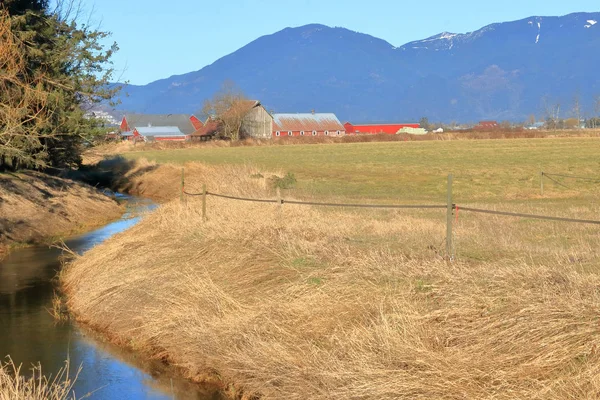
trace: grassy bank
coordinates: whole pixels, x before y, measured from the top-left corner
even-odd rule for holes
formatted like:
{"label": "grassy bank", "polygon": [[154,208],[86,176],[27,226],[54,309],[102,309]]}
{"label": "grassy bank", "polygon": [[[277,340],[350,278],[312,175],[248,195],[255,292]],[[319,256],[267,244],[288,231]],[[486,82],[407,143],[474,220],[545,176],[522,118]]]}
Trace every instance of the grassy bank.
{"label": "grassy bank", "polygon": [[123,209],[114,201],[94,188],[71,180],[50,176],[35,172],[23,172],[21,173],[0,174],[0,257],[12,247],[51,241],[57,238],[71,235],[85,231],[101,225],[120,216]]}
{"label": "grassy bank", "polygon": [[[424,398],[543,399],[592,398],[600,397],[600,323],[599,238],[595,227],[487,216],[460,214],[456,227],[457,261],[451,265],[443,262],[444,211],[381,211],[313,208],[287,205],[280,211],[275,205],[245,203],[209,197],[207,223],[201,220],[199,199],[189,198],[184,206],[177,201],[166,204],[135,227],[88,252],[65,270],[62,277],[70,309],[79,321],[95,328],[117,343],[179,366],[191,380],[217,382],[234,397],[256,395],[265,399],[345,398],[368,399]],[[265,170],[237,163],[225,166],[187,165],[190,186],[206,183],[216,192],[261,197],[273,195]],[[600,211],[596,203],[572,200],[558,211],[552,201],[502,205],[504,209],[593,219]],[[177,176],[178,167],[164,166],[145,173],[164,177]],[[561,159],[577,160],[564,154]]]}

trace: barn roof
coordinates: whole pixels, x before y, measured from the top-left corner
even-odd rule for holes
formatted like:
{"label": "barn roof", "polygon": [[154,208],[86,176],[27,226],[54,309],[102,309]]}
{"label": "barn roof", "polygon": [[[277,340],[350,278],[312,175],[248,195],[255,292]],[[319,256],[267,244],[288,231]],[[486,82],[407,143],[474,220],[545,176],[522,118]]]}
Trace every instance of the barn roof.
{"label": "barn roof", "polygon": [[174,126],[178,127],[180,131],[186,134],[190,134],[195,130],[190,120],[190,116],[185,114],[128,114],[124,116],[130,128],[137,127],[157,127]]}
{"label": "barn roof", "polygon": [[211,136],[217,133],[218,130],[220,126],[220,122],[213,120],[207,120],[203,127],[198,130],[197,130],[190,135],[197,137],[198,136]]}
{"label": "barn roof", "polygon": [[185,136],[185,134],[181,132],[179,128],[175,126],[169,126],[147,127],[137,127],[136,125],[135,130],[137,130],[140,135],[145,136],[164,137],[181,136]]}
{"label": "barn roof", "polygon": [[317,114],[308,113],[304,114],[273,114],[274,122],[274,130],[281,131],[305,131],[309,132],[314,131],[344,131],[345,129],[334,113],[315,113]]}

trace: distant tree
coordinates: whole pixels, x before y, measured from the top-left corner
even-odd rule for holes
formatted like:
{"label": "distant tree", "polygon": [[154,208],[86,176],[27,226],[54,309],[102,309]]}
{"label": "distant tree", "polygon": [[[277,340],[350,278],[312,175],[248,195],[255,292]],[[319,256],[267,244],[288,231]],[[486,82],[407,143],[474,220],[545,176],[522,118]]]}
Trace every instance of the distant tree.
{"label": "distant tree", "polygon": [[592,129],[597,129],[599,126],[600,128],[600,118],[596,117],[594,117],[586,120],[586,127]]}
{"label": "distant tree", "polygon": [[560,129],[561,124],[560,119],[560,111],[561,107],[560,103],[555,103],[550,100],[545,96],[542,101],[543,103],[544,112],[546,124],[546,129]]}
{"label": "distant tree", "polygon": [[427,117],[422,117],[419,122],[420,127],[426,129],[424,130],[430,131],[432,127]]}
{"label": "distant tree", "polygon": [[576,118],[570,118],[563,121],[563,125],[564,129],[578,129],[580,125],[580,121]]}
{"label": "distant tree", "polygon": [[594,129],[600,127],[600,96],[596,96],[594,100],[594,118],[590,119],[592,120],[591,126],[589,126],[589,127]]}
{"label": "distant tree", "polygon": [[530,114],[526,122],[527,125],[534,125],[536,122],[536,118],[534,114]]}
{"label": "distant tree", "polygon": [[576,119],[577,123],[574,129],[578,129],[580,127],[580,123],[582,116],[582,108],[579,94],[575,94],[573,98],[573,102],[572,113],[573,118]]}
{"label": "distant tree", "polygon": [[243,133],[241,130],[244,118],[247,114],[249,109],[249,100],[243,93],[239,87],[237,87],[233,81],[225,81],[219,91],[210,99],[205,101],[203,108],[201,112],[202,114],[219,122],[219,135],[235,141],[242,139]]}

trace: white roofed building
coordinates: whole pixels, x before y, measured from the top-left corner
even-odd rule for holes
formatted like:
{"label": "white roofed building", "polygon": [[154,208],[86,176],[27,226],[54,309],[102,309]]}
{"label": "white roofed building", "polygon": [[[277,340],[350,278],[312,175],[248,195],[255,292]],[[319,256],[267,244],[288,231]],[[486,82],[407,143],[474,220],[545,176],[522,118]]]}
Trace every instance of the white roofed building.
{"label": "white roofed building", "polygon": [[126,132],[121,135],[125,136],[129,136],[133,139],[137,140],[152,141],[184,141],[189,139],[189,135],[184,134],[177,126],[161,126],[155,127],[149,126],[147,127],[136,127],[130,132]]}

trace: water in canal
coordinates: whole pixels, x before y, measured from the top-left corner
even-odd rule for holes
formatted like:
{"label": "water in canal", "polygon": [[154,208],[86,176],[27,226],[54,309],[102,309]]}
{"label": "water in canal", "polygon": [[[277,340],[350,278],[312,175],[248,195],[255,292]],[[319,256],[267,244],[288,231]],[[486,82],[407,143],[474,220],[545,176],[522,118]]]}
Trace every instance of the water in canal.
{"label": "water in canal", "polygon": [[[68,322],[57,324],[49,312],[55,288],[52,281],[60,267],[61,250],[44,246],[37,246],[14,251],[0,265],[0,358],[10,355],[15,362],[26,369],[35,364],[41,363],[44,374],[54,374],[63,366],[66,359],[70,358],[72,375],[80,365],[82,369],[75,385],[75,392],[78,398],[92,392],[91,399],[220,399],[219,395],[201,390],[197,386],[180,379],[172,378],[163,366],[149,362],[94,339],[89,333]],[[69,248],[80,253],[137,223],[140,213],[153,208],[151,202],[124,197],[129,211],[119,220],[95,231],[66,241]]]}

